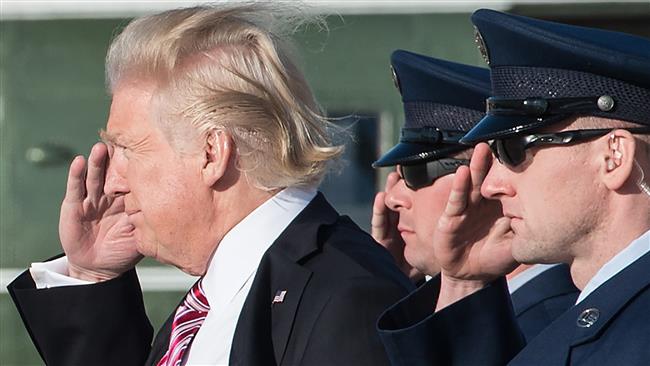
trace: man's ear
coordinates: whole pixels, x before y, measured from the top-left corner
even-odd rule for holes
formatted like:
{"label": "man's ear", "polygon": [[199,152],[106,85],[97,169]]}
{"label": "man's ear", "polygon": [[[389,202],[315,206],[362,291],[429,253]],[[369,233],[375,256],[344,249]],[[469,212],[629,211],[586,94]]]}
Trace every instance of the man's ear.
{"label": "man's ear", "polygon": [[633,136],[629,131],[619,129],[611,131],[607,136],[607,140],[605,144],[598,144],[602,150],[603,162],[601,178],[604,184],[611,190],[620,190],[632,176],[634,165],[636,142]]}
{"label": "man's ear", "polygon": [[205,145],[204,149],[205,159],[202,169],[202,175],[204,183],[211,187],[224,176],[229,165],[233,147],[233,140],[231,135],[227,131],[212,129],[208,131],[205,137]]}

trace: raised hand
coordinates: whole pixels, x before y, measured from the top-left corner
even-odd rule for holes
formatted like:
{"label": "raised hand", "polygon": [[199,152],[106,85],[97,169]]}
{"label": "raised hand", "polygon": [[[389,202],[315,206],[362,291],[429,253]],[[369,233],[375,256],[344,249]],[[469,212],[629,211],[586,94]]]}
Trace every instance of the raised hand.
{"label": "raised hand", "polygon": [[388,176],[386,181],[385,190],[377,193],[375,197],[371,222],[371,235],[377,242],[387,249],[394,259],[399,268],[414,282],[421,280],[425,276],[410,265],[406,260],[404,256],[404,248],[405,244],[397,228],[399,220],[399,213],[389,209],[385,202],[386,198],[386,192],[390,190],[400,179],[399,173],[391,172]]}
{"label": "raised hand", "polygon": [[108,165],[108,156],[107,147],[102,143],[98,143],[93,146],[89,157],[87,170],[83,156],[77,156],[71,164],[68,177],[66,192],[61,208],[59,227],[59,234],[62,246],[68,258],[70,276],[95,282],[114,278],[134,267],[142,257],[137,251],[133,234],[133,226],[129,224],[124,208],[124,201],[122,197],[109,197],[104,192],[105,173]]}
{"label": "raised hand", "polygon": [[518,265],[512,257],[510,220],[503,216],[499,201],[487,200],[481,196],[480,189],[492,162],[491,154],[487,145],[483,143],[476,146],[471,161],[470,167],[460,167],[456,173],[447,206],[438,223],[434,237],[434,251],[441,268],[442,279],[441,288],[437,309],[440,309],[481,288],[498,277],[507,274]]}

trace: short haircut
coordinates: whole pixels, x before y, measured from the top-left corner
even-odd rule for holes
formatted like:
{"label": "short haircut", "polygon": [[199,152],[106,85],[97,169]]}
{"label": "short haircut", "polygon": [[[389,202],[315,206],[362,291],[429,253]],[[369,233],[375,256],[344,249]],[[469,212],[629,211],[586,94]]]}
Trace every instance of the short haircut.
{"label": "short haircut", "polygon": [[338,128],[325,118],[304,77],[291,56],[290,44],[279,26],[297,28],[296,22],[304,19],[268,3],[254,3],[233,6],[219,5],[177,9],[135,19],[113,40],[106,58],[106,78],[110,94],[124,81],[143,81],[156,83],[156,118],[170,143],[180,153],[190,148],[189,139],[198,140],[212,130],[228,131],[233,137],[237,153],[237,166],[254,186],[269,191],[291,186],[317,186],[331,165],[342,155],[343,147],[333,143]]}
{"label": "short haircut", "polygon": [[[643,125],[625,121],[593,116],[582,116],[580,117],[575,117],[571,120],[571,129],[604,129],[611,128],[612,130],[617,129],[626,129],[644,127]],[[635,136],[639,143],[638,149],[643,149],[648,157],[649,162],[650,160],[650,135],[644,134],[636,134]]]}

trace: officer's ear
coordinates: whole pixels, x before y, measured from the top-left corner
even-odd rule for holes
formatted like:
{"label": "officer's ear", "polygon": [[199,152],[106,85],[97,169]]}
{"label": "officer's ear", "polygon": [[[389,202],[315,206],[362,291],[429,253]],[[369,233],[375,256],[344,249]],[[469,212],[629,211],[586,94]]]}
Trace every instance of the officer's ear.
{"label": "officer's ear", "polygon": [[636,143],[634,136],[627,130],[618,129],[612,131],[607,137],[606,144],[598,144],[602,155],[601,179],[608,189],[613,190],[621,190],[628,182],[632,184]]}
{"label": "officer's ear", "polygon": [[211,187],[215,185],[219,180],[223,178],[230,163],[234,145],[232,137],[229,132],[223,130],[211,129],[205,136],[205,146],[203,151],[205,158],[202,169],[202,177],[205,184]]}

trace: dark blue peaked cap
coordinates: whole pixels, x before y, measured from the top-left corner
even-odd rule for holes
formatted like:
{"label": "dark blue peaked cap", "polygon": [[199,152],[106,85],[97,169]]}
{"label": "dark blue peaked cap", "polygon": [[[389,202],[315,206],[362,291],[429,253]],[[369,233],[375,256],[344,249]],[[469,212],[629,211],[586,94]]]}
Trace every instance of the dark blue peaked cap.
{"label": "dark blue peaked cap", "polygon": [[627,121],[643,125],[650,125],[650,39],[622,33],[555,23],[484,9],[480,9],[471,16],[477,30],[477,43],[491,70],[493,97],[487,101],[487,116],[461,140],[465,143],[471,143],[499,138],[541,128],[577,115],[591,115]]}
{"label": "dark blue peaked cap", "polygon": [[408,165],[434,160],[468,149],[468,147],[459,143],[460,138],[484,116],[485,100],[490,94],[490,81],[488,69],[470,66],[437,59],[398,49],[390,56],[395,82],[402,96],[405,115],[405,124],[401,131],[400,142],[373,164],[374,167],[392,166],[397,164]]}

